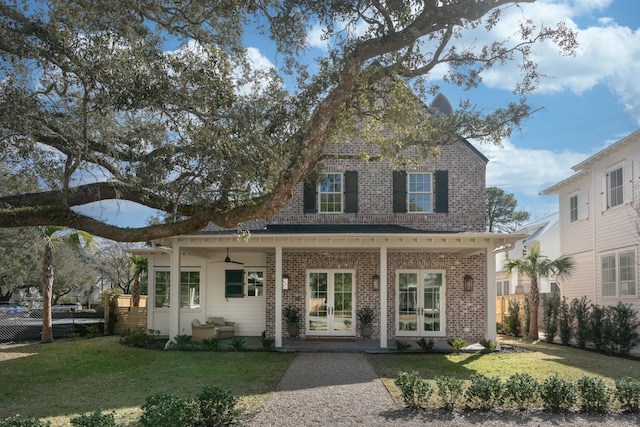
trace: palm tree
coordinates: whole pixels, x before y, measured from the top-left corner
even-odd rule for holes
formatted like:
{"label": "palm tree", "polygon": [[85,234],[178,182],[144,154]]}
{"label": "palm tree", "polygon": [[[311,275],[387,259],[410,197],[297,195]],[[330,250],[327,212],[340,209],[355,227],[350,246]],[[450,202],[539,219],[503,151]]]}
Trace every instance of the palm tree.
{"label": "palm tree", "polygon": [[148,259],[144,257],[137,255],[130,255],[129,260],[130,266],[134,269],[131,289],[132,295],[132,305],[137,308],[139,305],[141,289],[141,279],[146,273],[148,269]]}
{"label": "palm tree", "polygon": [[564,279],[570,277],[574,268],[573,260],[569,256],[564,256],[554,260],[550,260],[545,256],[541,255],[539,248],[533,246],[528,255],[516,260],[507,257],[503,267],[510,273],[514,270],[521,274],[530,278],[531,282],[529,298],[530,314],[530,322],[529,326],[528,337],[533,340],[538,340],[538,319],[539,297],[539,277],[544,276],[554,275],[559,279]]}
{"label": "palm tree", "polygon": [[53,342],[52,318],[51,314],[52,294],[54,278],[53,257],[53,251],[55,247],[63,243],[66,243],[77,249],[93,246],[93,235],[82,231],[73,230],[60,226],[46,226],[40,228],[41,237],[45,243],[45,248],[42,265],[42,287],[43,309],[43,323],[41,343],[49,343]]}

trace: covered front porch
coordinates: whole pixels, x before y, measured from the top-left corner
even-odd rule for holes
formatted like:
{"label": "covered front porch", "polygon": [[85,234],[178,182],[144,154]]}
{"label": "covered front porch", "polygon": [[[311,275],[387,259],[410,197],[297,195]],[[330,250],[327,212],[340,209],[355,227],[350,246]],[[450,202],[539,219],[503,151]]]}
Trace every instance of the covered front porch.
{"label": "covered front porch", "polygon": [[[261,230],[252,233],[246,241],[231,233],[207,233],[163,239],[145,252],[151,258],[149,291],[150,305],[148,326],[172,337],[190,333],[190,323],[194,318],[204,321],[211,316],[221,316],[236,323],[238,336],[265,336],[274,339],[276,348],[316,348],[330,344],[347,348],[367,348],[387,349],[396,337],[411,341],[423,337],[445,342],[447,337],[459,337],[473,341],[496,338],[495,319],[495,249],[517,240],[517,236],[488,233],[290,233]],[[298,307],[303,316],[299,340],[289,340],[282,308],[292,305]],[[372,306],[375,312],[373,340],[363,340],[355,313],[362,306]],[[236,295],[231,295],[230,272],[243,272],[244,281],[236,283]],[[471,288],[466,290],[465,276],[472,277]],[[344,341],[324,341],[343,336]],[[157,283],[165,274],[167,284]],[[185,276],[191,280],[198,283],[185,283]],[[167,295],[161,295],[165,286]]]}

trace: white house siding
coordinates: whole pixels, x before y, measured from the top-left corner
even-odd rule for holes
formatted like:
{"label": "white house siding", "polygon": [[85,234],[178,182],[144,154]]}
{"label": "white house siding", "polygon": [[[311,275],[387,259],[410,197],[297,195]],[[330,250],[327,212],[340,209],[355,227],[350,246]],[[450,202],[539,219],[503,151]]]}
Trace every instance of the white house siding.
{"label": "white house siding", "polygon": [[[564,284],[563,294],[569,298],[578,298],[585,295],[594,303],[601,305],[616,305],[618,301],[634,304],[636,310],[640,309],[638,283],[638,245],[640,241],[635,225],[638,215],[632,205],[633,199],[638,200],[640,185],[640,131],[636,131],[572,168],[578,173],[549,189],[544,194],[559,194],[561,221],[561,247],[563,254],[572,256],[576,262],[576,271],[573,278]],[[602,297],[601,257],[606,254],[624,252],[632,249],[636,254],[636,295],[629,297]],[[619,167],[623,167],[624,203],[611,208],[607,206],[606,172]],[[588,217],[574,222],[570,222],[570,198],[577,194],[588,198]]]}
{"label": "white house siding", "polygon": [[235,261],[244,262],[244,265],[220,262],[227,254],[221,254],[207,259],[207,293],[206,306],[207,310],[205,318],[216,316],[223,316],[226,321],[236,322],[236,335],[245,336],[260,336],[266,328],[266,296],[259,297],[225,298],[225,270],[264,270],[266,280],[266,255],[262,253],[255,253],[231,252],[230,258]]}

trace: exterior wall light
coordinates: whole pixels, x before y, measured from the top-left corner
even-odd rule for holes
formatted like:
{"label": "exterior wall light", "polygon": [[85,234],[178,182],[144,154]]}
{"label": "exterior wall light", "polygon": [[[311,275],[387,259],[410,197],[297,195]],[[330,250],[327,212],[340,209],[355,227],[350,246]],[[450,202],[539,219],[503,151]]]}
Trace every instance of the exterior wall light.
{"label": "exterior wall light", "polygon": [[465,291],[473,291],[473,285],[474,287],[473,281],[473,277],[470,275],[468,274],[464,276],[463,286]]}
{"label": "exterior wall light", "polygon": [[372,289],[375,290],[379,290],[380,288],[380,277],[378,274],[374,274],[372,277]]}

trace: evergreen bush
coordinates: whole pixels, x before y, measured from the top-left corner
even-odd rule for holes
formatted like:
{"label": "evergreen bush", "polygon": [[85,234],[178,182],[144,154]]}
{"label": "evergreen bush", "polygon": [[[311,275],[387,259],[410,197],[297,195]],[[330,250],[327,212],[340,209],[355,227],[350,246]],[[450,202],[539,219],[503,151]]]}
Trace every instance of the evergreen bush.
{"label": "evergreen bush", "polygon": [[70,424],[75,427],[117,427],[118,425],[115,421],[115,417],[113,413],[102,414],[100,410],[96,410],[96,411],[90,414],[84,414],[70,419]]}
{"label": "evergreen bush", "polygon": [[524,410],[531,406],[538,398],[540,386],[537,380],[527,373],[514,373],[505,381],[503,393],[505,401],[512,404],[519,410]]}
{"label": "evergreen bush", "polygon": [[51,425],[49,422],[45,422],[33,417],[23,416],[18,414],[0,421],[0,427],[48,427]]}
{"label": "evergreen bush", "polygon": [[220,387],[207,386],[198,394],[198,401],[200,413],[200,420],[203,426],[215,426],[228,425],[233,423],[239,414],[239,410],[237,408],[238,398],[232,395],[230,391],[219,388]]}
{"label": "evergreen bush", "polygon": [[545,330],[545,338],[547,343],[553,343],[555,337],[558,331],[558,317],[560,305],[560,297],[556,293],[551,296],[543,295],[542,299],[543,307],[543,322]]}
{"label": "evergreen bush", "polygon": [[419,376],[418,372],[414,371],[409,373],[405,372],[399,373],[395,380],[395,385],[400,389],[404,403],[411,409],[415,409],[419,408],[427,403],[433,391],[432,391],[428,382]]}
{"label": "evergreen bush", "polygon": [[615,381],[615,390],[613,393],[615,397],[620,403],[621,408],[627,411],[635,413],[640,412],[640,380],[630,377],[625,377]]}
{"label": "evergreen bush", "polygon": [[610,350],[614,353],[625,356],[629,354],[630,350],[638,343],[638,327],[640,324],[637,317],[637,311],[632,308],[632,304],[627,304],[619,302],[615,307],[609,307],[611,332],[610,346]]}
{"label": "evergreen bush", "polygon": [[590,302],[585,295],[580,299],[574,299],[571,304],[571,310],[573,317],[575,320],[575,325],[574,336],[576,340],[578,348],[584,349],[588,340],[589,342],[590,336],[589,321],[590,317],[589,306]]}
{"label": "evergreen bush", "polygon": [[611,392],[602,379],[586,376],[579,378],[576,384],[578,393],[580,397],[580,406],[581,410],[589,412],[604,412],[607,410],[611,397]]}
{"label": "evergreen bush", "polygon": [[480,374],[472,374],[470,378],[470,384],[465,393],[467,406],[474,407],[487,411],[501,405],[504,402],[502,386],[500,378],[496,376],[492,377],[488,377]]}
{"label": "evergreen bush", "polygon": [[521,331],[522,325],[520,317],[520,304],[518,300],[514,299],[510,299],[508,303],[508,314],[504,318],[504,326],[508,334],[518,337],[521,336]]}
{"label": "evergreen bush", "polygon": [[436,376],[435,380],[437,388],[437,393],[442,404],[442,408],[449,411],[453,410],[461,396],[463,395],[463,384],[461,380],[448,376]]}
{"label": "evergreen bush", "polygon": [[611,335],[611,324],[610,313],[607,308],[592,304],[589,324],[590,336],[593,344],[596,350],[603,352],[609,351]]}
{"label": "evergreen bush", "polygon": [[556,373],[543,382],[540,388],[540,396],[543,402],[543,407],[554,412],[558,412],[568,410],[576,403],[577,399],[576,385],[572,382],[561,378]]}
{"label": "evergreen bush", "polygon": [[193,399],[183,399],[172,395],[164,394],[157,394],[147,398],[145,402],[142,406],[142,414],[140,422],[143,426],[150,427],[173,427],[178,426],[187,427],[196,426],[199,421],[199,410],[198,405]]}
{"label": "evergreen bush", "polygon": [[573,333],[574,325],[573,326],[574,320],[570,305],[566,297],[563,297],[558,310],[558,326],[559,334],[562,345],[568,346],[572,337]]}

